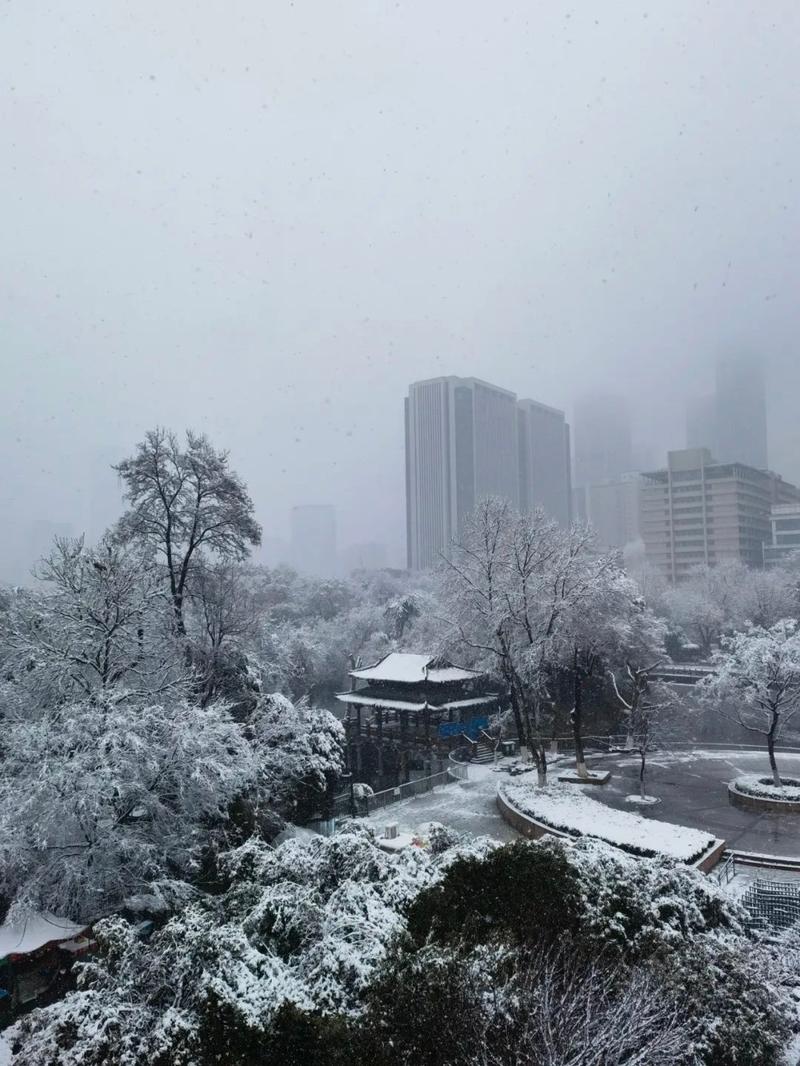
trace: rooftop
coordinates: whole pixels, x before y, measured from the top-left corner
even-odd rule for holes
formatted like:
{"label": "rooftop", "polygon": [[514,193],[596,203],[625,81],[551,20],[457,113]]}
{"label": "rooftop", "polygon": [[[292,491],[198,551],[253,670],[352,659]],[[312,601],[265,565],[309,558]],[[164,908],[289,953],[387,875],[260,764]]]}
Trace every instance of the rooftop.
{"label": "rooftop", "polygon": [[481,672],[460,668],[439,657],[421,654],[394,652],[389,654],[371,667],[351,671],[350,676],[356,679],[371,681],[388,681],[413,684],[426,682],[444,684],[462,681],[473,680],[482,676]]}

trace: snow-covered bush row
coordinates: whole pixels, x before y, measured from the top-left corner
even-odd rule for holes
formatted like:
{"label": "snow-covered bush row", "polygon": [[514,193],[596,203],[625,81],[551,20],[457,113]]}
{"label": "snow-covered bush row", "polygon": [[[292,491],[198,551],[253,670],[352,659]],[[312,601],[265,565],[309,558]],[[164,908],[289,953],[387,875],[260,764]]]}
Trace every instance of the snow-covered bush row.
{"label": "snow-covered bush row", "polygon": [[[668,860],[635,860],[598,841],[517,843],[505,847],[461,840],[440,826],[423,833],[430,846],[390,855],[378,849],[367,826],[357,824],[329,839],[291,840],[272,850],[255,839],[219,858],[222,893],[194,901],[144,942],[120,917],[97,924],[98,953],[80,966],[77,990],[62,1001],[24,1016],[8,1032],[16,1066],[202,1066],[304,1061],[342,1066],[407,1066],[411,1063],[510,1066],[525,1052],[528,1061],[687,1066],[753,1062],[773,1066],[789,1030],[790,1006],[782,989],[791,968],[742,936],[738,911],[709,880]],[[491,1047],[492,1059],[477,1057]]]}
{"label": "snow-covered bush row", "polygon": [[540,788],[530,785],[510,782],[499,785],[500,793],[513,807],[552,828],[576,836],[586,835],[597,838],[637,855],[652,856],[661,855],[687,863],[698,860],[714,843],[714,837],[697,830],[642,817],[629,812],[616,810],[586,796],[579,786],[562,785]]}
{"label": "snow-covered bush row", "polygon": [[771,778],[763,777],[756,774],[739,775],[730,783],[740,792],[760,798],[800,802],[800,783],[791,779],[784,779],[779,787],[774,784]]}
{"label": "snow-covered bush row", "polygon": [[[220,875],[229,886],[225,894],[206,897],[183,910],[145,942],[138,939],[132,926],[117,916],[96,924],[98,953],[81,967],[77,991],[61,1002],[21,1019],[10,1033],[11,1042],[22,1045],[14,1066],[99,1063],[195,1063],[216,1039],[221,1049],[244,1033],[263,1034],[282,1005],[289,1004],[304,1010],[353,1014],[393,939],[404,930],[403,912],[421,889],[432,884],[460,854],[485,854],[491,845],[483,841],[466,845],[441,827],[432,833],[430,849],[412,848],[391,856],[376,846],[372,829],[355,822],[332,838],[292,839],[274,849],[255,839],[220,858]],[[213,1032],[212,1016],[228,1035]]]}

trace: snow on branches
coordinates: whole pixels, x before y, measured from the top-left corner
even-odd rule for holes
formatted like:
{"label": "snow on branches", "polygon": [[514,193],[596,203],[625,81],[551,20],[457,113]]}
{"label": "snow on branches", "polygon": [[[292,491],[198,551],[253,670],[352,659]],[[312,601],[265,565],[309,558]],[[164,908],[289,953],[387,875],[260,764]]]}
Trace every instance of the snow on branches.
{"label": "snow on branches", "polygon": [[775,744],[800,709],[800,633],[795,619],[785,619],[766,629],[755,625],[722,640],[722,650],[715,658],[716,672],[703,680],[701,690],[707,699],[713,702],[722,716],[734,720],[749,732],[761,735],[765,738],[774,785],[779,787],[781,782],[775,757]]}
{"label": "snow on branches", "polygon": [[222,708],[201,709],[182,702],[119,704],[84,700],[52,708],[35,717],[17,713],[4,723],[4,761],[0,784],[0,890],[18,913],[40,908],[77,918],[89,918],[119,904],[128,894],[146,890],[150,882],[165,877],[187,877],[195,868],[212,826],[224,826],[229,803],[257,779],[256,753]]}

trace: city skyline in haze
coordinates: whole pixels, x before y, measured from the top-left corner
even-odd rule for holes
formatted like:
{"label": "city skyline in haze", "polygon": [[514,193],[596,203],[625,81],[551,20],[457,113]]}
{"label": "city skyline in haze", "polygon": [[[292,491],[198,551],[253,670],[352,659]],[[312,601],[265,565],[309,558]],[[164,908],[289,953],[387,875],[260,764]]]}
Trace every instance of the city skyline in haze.
{"label": "city skyline in haze", "polygon": [[364,1],[296,6],[242,0],[234,16],[215,5],[143,1],[133,9],[70,4],[57,15],[39,2],[8,8],[0,43],[5,85],[0,97],[7,165],[0,172],[5,217],[0,259],[0,356],[3,386],[0,578],[28,546],[31,524],[43,520],[87,531],[122,509],[115,485],[96,472],[94,455],[123,459],[154,425],[205,432],[247,483],[266,537],[288,540],[291,507],[311,502],[336,504],[340,543],[385,542],[391,563],[404,558],[405,519],[402,399],[411,381],[449,374],[484,379],[564,411],[575,429],[574,402],[584,391],[623,396],[630,405],[634,454],[648,450],[659,459],[683,442],[686,397],[712,392],[717,358],[741,350],[763,358],[767,369],[771,466],[790,480],[800,480],[798,308],[793,289],[799,150],[793,118],[797,79],[793,42],[800,24],[797,5],[777,2],[766,12],[683,0],[649,13],[625,2],[583,11],[558,1],[537,11],[519,0],[497,12],[451,0],[378,9]]}

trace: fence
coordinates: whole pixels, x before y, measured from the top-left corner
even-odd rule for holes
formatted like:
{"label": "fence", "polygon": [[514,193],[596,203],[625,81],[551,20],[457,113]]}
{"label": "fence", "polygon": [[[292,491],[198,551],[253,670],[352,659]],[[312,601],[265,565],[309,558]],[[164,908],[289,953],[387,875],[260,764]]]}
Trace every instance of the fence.
{"label": "fence", "polygon": [[464,781],[469,780],[469,762],[461,761],[454,757],[455,753],[450,753],[447,772],[454,779]]}
{"label": "fence", "polygon": [[[665,752],[685,751],[689,752],[740,751],[744,753],[766,753],[766,746],[726,741],[714,741],[696,740],[680,741],[671,740],[652,744],[651,753],[658,751]],[[634,735],[631,749],[626,734],[584,735],[582,741],[587,754],[596,753],[606,753],[623,754],[628,751],[635,756],[639,738]],[[544,739],[545,746],[549,745],[549,754],[567,754],[574,753],[574,737],[570,735]],[[782,743],[777,753],[800,754],[800,747]]]}
{"label": "fence", "polygon": [[772,932],[784,930],[796,924],[800,919],[800,885],[792,882],[777,882],[758,878],[741,898],[741,902],[749,916],[747,923],[749,930]]}
{"label": "fence", "polygon": [[378,792],[364,799],[361,803],[361,813],[369,814],[395,802],[431,791],[436,787],[450,783],[454,779],[449,770],[445,770],[430,776],[413,780],[395,787]]}

